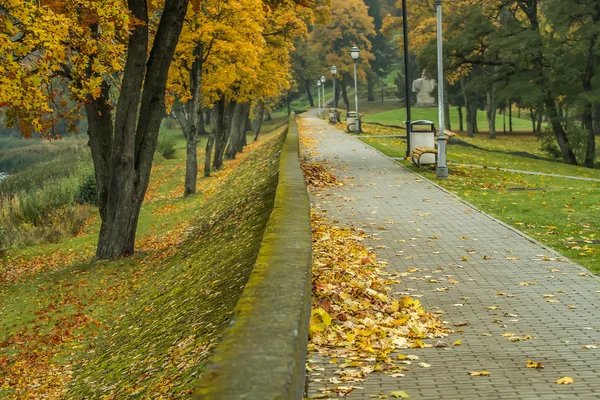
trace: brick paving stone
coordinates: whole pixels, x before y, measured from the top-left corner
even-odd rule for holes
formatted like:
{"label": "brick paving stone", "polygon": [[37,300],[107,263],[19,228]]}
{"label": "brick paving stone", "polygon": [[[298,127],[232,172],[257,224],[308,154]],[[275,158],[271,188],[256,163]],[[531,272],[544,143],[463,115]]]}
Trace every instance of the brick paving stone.
{"label": "brick paving stone", "polygon": [[[412,367],[401,379],[378,373],[370,374],[360,386],[366,389],[351,392],[348,399],[368,399],[373,395],[400,390],[408,393],[411,399],[600,399],[600,310],[597,306],[600,295],[600,283],[592,274],[543,245],[485,214],[351,136],[316,118],[314,111],[304,115],[300,134],[317,140],[310,157],[317,161],[326,159],[332,171],[346,185],[311,196],[313,206],[327,211],[327,215],[343,224],[360,227],[375,239],[365,241],[393,269],[403,272],[409,267],[419,267],[419,271],[406,278],[392,291],[418,295],[426,308],[442,312],[442,319],[450,324],[468,320],[469,326],[460,327],[464,332],[451,334],[447,342],[462,341],[462,345],[448,348],[412,349],[406,353],[419,355],[419,361],[431,364],[431,368]],[[308,361],[327,370],[320,375],[308,374],[308,396],[313,397],[324,384],[313,379],[323,379],[335,369],[326,358],[314,357]],[[501,335],[507,331],[519,336],[532,335],[535,339],[513,343]],[[527,359],[543,363],[544,369],[525,369]],[[484,369],[492,374],[488,377],[470,377],[467,372]],[[576,383],[566,386],[553,383],[564,376],[571,376]],[[451,286],[447,281],[448,274],[460,283]],[[430,276],[440,282],[431,284],[423,276]],[[449,287],[449,291],[433,292],[437,287]],[[520,282],[537,282],[523,287]],[[593,344],[597,349],[581,348]],[[543,261],[543,256],[550,257],[553,261]]]}

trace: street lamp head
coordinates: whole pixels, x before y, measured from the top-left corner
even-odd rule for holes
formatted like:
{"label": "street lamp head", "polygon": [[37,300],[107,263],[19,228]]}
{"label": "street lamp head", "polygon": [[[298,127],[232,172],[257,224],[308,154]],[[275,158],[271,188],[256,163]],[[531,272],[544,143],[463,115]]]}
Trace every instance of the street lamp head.
{"label": "street lamp head", "polygon": [[356,61],[357,60],[359,59],[360,55],[360,51],[358,47],[357,46],[353,46],[350,52],[350,54],[352,59]]}
{"label": "street lamp head", "polygon": [[333,66],[332,66],[330,70],[332,75],[334,75],[334,77],[337,73],[337,67]]}
{"label": "street lamp head", "polygon": [[317,81],[317,86],[320,87],[321,85],[321,81],[319,78]]}
{"label": "street lamp head", "polygon": [[321,76],[320,80],[322,81],[320,82],[324,84],[326,81],[326,80],[325,76]]}

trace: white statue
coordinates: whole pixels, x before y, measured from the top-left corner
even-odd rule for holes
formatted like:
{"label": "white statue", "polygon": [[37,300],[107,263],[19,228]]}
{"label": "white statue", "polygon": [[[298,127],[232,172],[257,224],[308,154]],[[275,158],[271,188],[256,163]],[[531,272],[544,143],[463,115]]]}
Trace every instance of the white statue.
{"label": "white statue", "polygon": [[433,80],[428,78],[426,70],[423,70],[421,78],[418,79],[413,82],[413,92],[417,94],[417,107],[428,107],[435,106],[436,101],[432,94],[436,87],[436,82]]}

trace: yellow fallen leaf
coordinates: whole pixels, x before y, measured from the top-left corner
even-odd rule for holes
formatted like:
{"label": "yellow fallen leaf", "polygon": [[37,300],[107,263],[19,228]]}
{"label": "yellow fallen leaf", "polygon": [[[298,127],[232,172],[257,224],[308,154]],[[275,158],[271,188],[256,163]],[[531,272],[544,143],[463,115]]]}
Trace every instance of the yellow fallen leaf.
{"label": "yellow fallen leaf", "polygon": [[449,278],[448,281],[450,284],[457,284],[460,283],[456,280],[452,278]]}
{"label": "yellow fallen leaf", "polygon": [[458,340],[454,342],[453,345],[454,346],[458,346],[462,345],[462,344],[461,340]]}
{"label": "yellow fallen leaf", "polygon": [[390,394],[395,398],[409,398],[409,396],[406,392],[402,391],[395,391]]}
{"label": "yellow fallen leaf", "polygon": [[539,363],[540,362],[535,362],[531,360],[527,360],[527,363],[526,368],[542,369],[544,368],[543,364]]}
{"label": "yellow fallen leaf", "polygon": [[554,382],[557,384],[559,384],[568,385],[574,383],[574,381],[572,378],[568,377],[563,377],[565,378],[560,379]]}
{"label": "yellow fallen leaf", "polygon": [[493,310],[495,310],[499,308],[498,306],[488,306],[488,309]]}
{"label": "yellow fallen leaf", "polygon": [[464,256],[461,258],[461,261],[468,261],[468,257]]}
{"label": "yellow fallen leaf", "polygon": [[474,371],[467,373],[471,376],[488,376],[491,374],[487,371],[483,370],[484,371],[478,371],[476,372]]}

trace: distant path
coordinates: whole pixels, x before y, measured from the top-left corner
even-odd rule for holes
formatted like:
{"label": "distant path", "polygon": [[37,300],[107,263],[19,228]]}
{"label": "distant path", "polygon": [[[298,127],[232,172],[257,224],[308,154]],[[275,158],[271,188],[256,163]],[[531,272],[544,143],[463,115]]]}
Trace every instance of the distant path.
{"label": "distant path", "polygon": [[[338,224],[359,227],[372,237],[363,241],[382,258],[388,260],[388,270],[408,274],[391,290],[401,296],[408,293],[421,301],[426,308],[441,315],[456,332],[445,340],[447,347],[423,349],[399,349],[401,354],[419,356],[397,377],[382,373],[370,373],[364,381],[348,383],[362,388],[350,392],[349,399],[393,398],[390,392],[405,391],[413,399],[449,400],[494,399],[557,399],[600,398],[600,282],[582,267],[562,258],[559,254],[438,187],[353,137],[314,117],[315,111],[303,115],[302,135],[310,137],[314,143],[313,161],[325,160],[345,186],[328,189],[310,199],[314,207],[327,211],[326,215]],[[334,380],[342,362],[313,355],[308,362],[313,371],[308,373],[308,396],[319,399],[320,388],[348,384]],[[527,369],[527,360],[543,363],[545,369]],[[555,381],[567,376],[575,379],[572,385],[557,385]],[[490,376],[469,376],[467,372],[487,370]],[[438,340],[425,340],[434,346]],[[452,346],[459,339],[462,345]]]}

